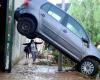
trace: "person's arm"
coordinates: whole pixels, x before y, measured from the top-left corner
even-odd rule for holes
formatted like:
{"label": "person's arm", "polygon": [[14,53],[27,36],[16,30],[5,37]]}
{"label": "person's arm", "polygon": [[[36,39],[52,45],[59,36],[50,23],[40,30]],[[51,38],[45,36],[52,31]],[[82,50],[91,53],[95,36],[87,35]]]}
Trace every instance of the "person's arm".
{"label": "person's arm", "polygon": [[24,43],[21,45],[29,45],[29,43]]}
{"label": "person's arm", "polygon": [[36,44],[42,44],[44,42],[33,42]]}

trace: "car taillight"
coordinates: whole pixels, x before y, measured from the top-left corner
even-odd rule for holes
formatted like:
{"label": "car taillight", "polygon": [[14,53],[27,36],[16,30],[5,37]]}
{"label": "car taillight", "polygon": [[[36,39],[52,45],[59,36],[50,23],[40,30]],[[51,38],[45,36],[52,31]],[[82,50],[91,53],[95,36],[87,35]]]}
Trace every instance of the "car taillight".
{"label": "car taillight", "polygon": [[29,0],[24,0],[23,6],[24,5],[26,7],[28,7],[29,3]]}

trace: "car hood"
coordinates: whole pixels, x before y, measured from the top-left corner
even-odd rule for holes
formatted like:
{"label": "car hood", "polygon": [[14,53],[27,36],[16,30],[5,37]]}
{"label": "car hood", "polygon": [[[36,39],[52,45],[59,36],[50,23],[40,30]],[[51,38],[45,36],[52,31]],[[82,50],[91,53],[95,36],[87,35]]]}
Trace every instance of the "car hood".
{"label": "car hood", "polygon": [[89,48],[87,48],[86,53],[87,56],[94,56],[98,58],[99,60],[100,58],[100,50],[95,47],[91,42]]}

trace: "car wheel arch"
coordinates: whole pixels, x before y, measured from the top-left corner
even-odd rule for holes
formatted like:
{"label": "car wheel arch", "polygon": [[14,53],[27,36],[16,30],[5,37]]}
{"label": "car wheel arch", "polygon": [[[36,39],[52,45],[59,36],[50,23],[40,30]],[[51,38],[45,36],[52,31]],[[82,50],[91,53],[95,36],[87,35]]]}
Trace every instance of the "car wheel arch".
{"label": "car wheel arch", "polygon": [[29,13],[23,13],[25,14],[21,14],[19,19],[23,17],[28,17],[32,19],[36,24],[36,26],[38,26],[38,22],[35,16]]}
{"label": "car wheel arch", "polygon": [[86,59],[92,59],[98,62],[99,63],[100,63],[100,59],[99,59],[95,56],[88,56],[84,57],[81,61],[82,61]]}

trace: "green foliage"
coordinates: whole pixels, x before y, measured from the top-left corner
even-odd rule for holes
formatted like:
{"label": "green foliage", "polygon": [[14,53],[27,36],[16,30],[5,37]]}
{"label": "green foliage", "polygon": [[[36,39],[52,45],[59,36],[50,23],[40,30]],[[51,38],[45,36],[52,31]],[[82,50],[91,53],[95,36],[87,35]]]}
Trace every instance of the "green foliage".
{"label": "green foliage", "polygon": [[56,48],[51,45],[47,43],[45,43],[45,50],[52,51],[52,55],[54,56],[54,60],[57,62],[58,62],[58,58],[59,52]]}
{"label": "green foliage", "polygon": [[54,59],[58,64],[58,59],[59,51],[55,49],[52,53],[53,57],[54,55]]}
{"label": "green foliage", "polygon": [[99,17],[100,11],[100,0],[70,0],[71,2],[71,6],[68,12],[68,13],[80,22],[84,27],[88,33],[92,40],[92,42],[96,42],[100,41],[100,15]]}
{"label": "green foliage", "polygon": [[[52,53],[52,54],[54,58],[55,63],[58,63],[58,58],[60,51],[56,49],[56,48],[51,45],[47,43],[45,43],[45,49],[50,51],[51,49]],[[65,56],[63,56],[63,66],[66,67],[75,65],[75,63],[70,59]]]}
{"label": "green foliage", "polygon": [[41,61],[37,62],[37,65],[52,65],[48,63],[50,63],[51,62],[45,61]]}

